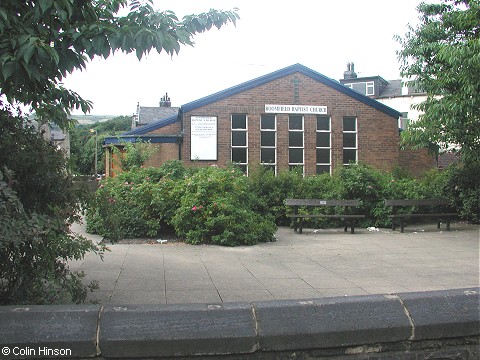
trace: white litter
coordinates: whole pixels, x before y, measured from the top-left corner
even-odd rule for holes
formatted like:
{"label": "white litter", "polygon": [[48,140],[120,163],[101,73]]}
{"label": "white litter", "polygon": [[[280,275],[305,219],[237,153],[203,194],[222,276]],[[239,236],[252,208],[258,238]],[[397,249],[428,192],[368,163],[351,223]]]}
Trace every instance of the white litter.
{"label": "white litter", "polygon": [[367,230],[370,231],[380,231],[378,228],[374,227],[368,227]]}
{"label": "white litter", "polygon": [[163,244],[168,242],[168,240],[165,240],[159,239],[155,241],[158,243]]}

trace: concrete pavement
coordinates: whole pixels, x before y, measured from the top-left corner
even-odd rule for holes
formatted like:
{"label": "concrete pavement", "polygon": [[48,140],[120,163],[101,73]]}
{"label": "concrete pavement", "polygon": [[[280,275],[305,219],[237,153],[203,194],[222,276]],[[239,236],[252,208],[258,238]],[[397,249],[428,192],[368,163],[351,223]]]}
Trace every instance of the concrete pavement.
{"label": "concrete pavement", "polygon": [[[436,225],[408,226],[403,234],[387,229],[376,231],[357,229],[355,234],[344,233],[342,229],[305,229],[302,235],[294,233],[292,229],[283,227],[278,229],[276,242],[247,247],[228,248],[217,246],[195,246],[182,243],[169,242],[162,244],[116,244],[108,246],[111,251],[106,253],[103,261],[95,254],[87,254],[84,260],[71,263],[71,270],[83,270],[86,274],[85,281],[98,280],[100,288],[89,295],[90,300],[95,300],[101,304],[116,304],[211,303],[241,301],[255,301],[281,299],[297,299],[437,290],[479,286],[479,225],[454,223],[450,232],[436,229]],[[98,242],[101,238],[86,234],[80,225],[72,229]]]}

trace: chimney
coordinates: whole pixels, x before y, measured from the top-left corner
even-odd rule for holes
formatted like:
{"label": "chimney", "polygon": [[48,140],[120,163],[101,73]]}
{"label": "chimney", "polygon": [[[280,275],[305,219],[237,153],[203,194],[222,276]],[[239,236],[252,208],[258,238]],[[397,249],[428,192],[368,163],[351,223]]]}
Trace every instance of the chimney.
{"label": "chimney", "polygon": [[131,128],[132,130],[136,128],[139,122],[139,116],[140,106],[138,101],[137,105],[137,109],[136,112],[133,113],[132,118],[132,123]]}
{"label": "chimney", "polygon": [[351,63],[347,63],[347,71],[344,72],[344,79],[353,79],[357,78],[357,74],[354,71],[354,64],[353,62]]}
{"label": "chimney", "polygon": [[171,107],[171,101],[168,95],[168,93],[166,93],[160,100],[160,107]]}

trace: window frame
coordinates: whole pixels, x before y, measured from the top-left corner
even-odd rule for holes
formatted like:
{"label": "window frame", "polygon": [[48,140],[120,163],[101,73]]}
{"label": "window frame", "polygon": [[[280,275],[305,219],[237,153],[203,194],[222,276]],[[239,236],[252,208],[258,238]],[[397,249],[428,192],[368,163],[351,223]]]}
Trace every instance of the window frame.
{"label": "window frame", "polygon": [[[249,147],[248,138],[248,114],[240,113],[232,113],[230,117],[230,159],[232,163],[237,165],[246,173],[248,173],[248,160],[249,162],[248,153],[248,145]],[[233,149],[245,149],[245,158],[246,162],[237,162],[233,160]],[[233,136],[234,132],[240,132],[245,133],[245,145],[233,145]],[[233,128],[233,120],[234,116],[245,116],[245,128]]]}
{"label": "window frame", "polygon": [[[342,143],[342,162],[344,166],[349,166],[351,162],[345,163],[345,150],[355,150],[355,164],[358,164],[358,118],[354,116],[346,116],[343,118],[342,127],[342,132],[343,136]],[[345,134],[355,134],[355,147],[346,147],[344,146]],[[348,119],[354,119],[355,121],[355,129],[353,130],[345,130],[345,120]]]}
{"label": "window frame", "polygon": [[[277,118],[276,114],[260,114],[260,125],[259,123],[260,130],[260,162],[263,166],[272,167],[276,175],[277,169],[277,160],[278,162],[277,155]],[[262,162],[262,154],[264,149],[274,149],[274,163],[268,162]],[[274,133],[274,146],[268,145],[262,145],[262,137],[263,133]],[[274,127],[272,128],[262,128],[262,119],[265,117],[273,117]]]}
{"label": "window frame", "polygon": [[[317,115],[317,120],[316,133],[317,137],[316,142],[316,174],[319,174],[324,173],[318,171],[319,166],[327,166],[330,168],[329,169],[328,173],[331,174],[332,169],[331,165],[332,159],[332,141],[331,120],[331,116],[327,115]],[[318,155],[317,151],[320,149],[324,150],[327,149],[329,150],[329,162],[327,163],[323,163],[318,161]],[[318,141],[318,133],[328,133],[329,135],[329,146],[327,147],[323,146],[319,146]],[[320,118],[328,119],[328,130],[319,129],[318,122]]]}
{"label": "window frame", "polygon": [[[349,83],[345,83],[344,85],[349,88],[357,92],[367,96],[374,96],[375,94],[375,82],[373,81],[358,81],[360,82]],[[356,90],[352,87],[357,84],[365,84],[365,93]],[[370,92],[369,90],[370,88]]]}
{"label": "window frame", "polygon": [[[288,147],[289,148],[288,157],[289,169],[291,170],[295,168],[302,167],[302,173],[304,176],[305,170],[305,134],[304,130],[305,126],[305,118],[303,114],[289,114],[288,123],[289,140]],[[290,132],[302,133],[302,146],[290,146]],[[290,161],[291,154],[291,150],[296,150],[301,148],[302,152],[302,162],[300,163]],[[290,121],[295,117],[301,117],[301,129],[291,129]]]}

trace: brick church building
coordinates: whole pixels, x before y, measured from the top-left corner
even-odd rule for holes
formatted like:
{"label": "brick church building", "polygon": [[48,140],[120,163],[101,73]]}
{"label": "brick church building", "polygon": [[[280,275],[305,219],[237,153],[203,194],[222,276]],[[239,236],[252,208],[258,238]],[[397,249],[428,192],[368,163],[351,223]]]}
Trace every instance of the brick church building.
{"label": "brick church building", "polygon": [[[107,151],[107,176],[112,176],[116,171],[112,156],[111,147],[127,142],[147,141],[159,149],[146,165],[159,166],[167,160],[180,159],[188,166],[216,165],[223,166],[231,162],[237,163],[247,174],[251,165],[260,163],[271,167],[276,172],[294,168],[299,169],[306,175],[320,174],[351,163],[361,162],[380,169],[389,170],[401,165],[409,170],[409,165],[400,156],[398,122],[402,115],[399,111],[393,109],[340,83],[302,65],[295,64],[175,108],[171,108],[168,94],[163,97],[158,108],[147,108],[138,106],[132,122],[132,130],[117,137],[109,137],[104,140]],[[424,152],[420,155],[417,150],[415,160],[422,162],[422,168],[435,166],[435,161]],[[418,162],[411,167],[418,168]]]}

